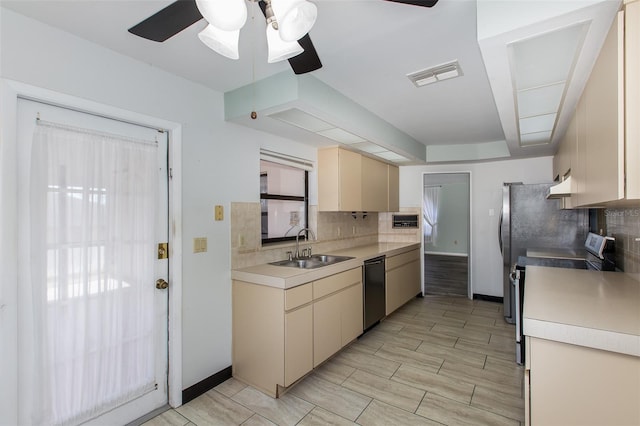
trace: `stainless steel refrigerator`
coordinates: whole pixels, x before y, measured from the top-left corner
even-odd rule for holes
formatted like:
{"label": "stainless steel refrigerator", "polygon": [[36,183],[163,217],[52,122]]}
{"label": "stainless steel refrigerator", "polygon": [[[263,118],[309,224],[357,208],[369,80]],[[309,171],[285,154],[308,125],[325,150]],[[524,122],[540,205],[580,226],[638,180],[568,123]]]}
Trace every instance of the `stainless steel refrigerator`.
{"label": "stainless steel refrigerator", "polygon": [[503,258],[503,291],[504,315],[506,322],[515,323],[515,299],[514,288],[511,284],[510,275],[519,256],[526,256],[527,249],[582,249],[589,229],[588,210],[584,209],[568,210],[561,209],[561,200],[546,199],[546,195],[551,184],[537,184],[505,183],[503,187],[503,204],[500,217],[499,232],[499,243]]}

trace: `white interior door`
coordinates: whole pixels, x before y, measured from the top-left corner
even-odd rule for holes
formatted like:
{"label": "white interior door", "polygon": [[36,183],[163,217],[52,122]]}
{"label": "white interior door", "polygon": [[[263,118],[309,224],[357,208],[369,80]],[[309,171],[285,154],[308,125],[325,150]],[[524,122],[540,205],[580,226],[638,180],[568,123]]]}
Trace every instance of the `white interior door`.
{"label": "white interior door", "polygon": [[[61,422],[99,424],[125,424],[167,403],[168,339],[168,289],[156,289],[156,280],[168,281],[169,259],[157,260],[156,243],[168,242],[168,206],[167,135],[156,130],[84,113],[25,100],[18,100],[18,172],[19,243],[18,252],[23,260],[19,266],[18,315],[18,346],[20,363],[18,370],[18,414],[20,424],[29,424]],[[151,170],[157,192],[152,208],[141,209],[147,214],[133,218],[127,213],[120,214],[116,221],[131,220],[129,227],[135,231],[137,227],[153,227],[148,233],[156,240],[152,245],[147,242],[142,252],[156,260],[147,261],[143,279],[131,270],[137,268],[136,260],[127,255],[127,245],[139,245],[133,237],[114,242],[124,249],[113,251],[122,255],[105,256],[101,237],[83,234],[84,251],[73,249],[53,250],[49,241],[37,233],[28,222],[37,205],[30,190],[34,182],[32,152],[37,117],[44,121],[107,135],[120,135],[124,141],[134,144],[146,141],[155,143],[154,149],[144,154],[149,161],[155,161],[145,170]],[[110,266],[130,273],[100,279],[82,278],[83,287],[75,282],[55,288],[49,286],[39,299],[39,292],[22,283],[39,274],[47,274],[47,283],[52,276],[71,275],[80,262],[88,267],[79,267],[77,275],[91,275],[84,270],[106,262],[128,264]],[[72,183],[66,185],[50,184],[46,202],[52,204],[59,197],[70,199],[90,198],[102,207],[90,219],[96,222],[94,230],[107,227],[100,212],[114,200],[100,185],[90,188]],[[112,299],[131,305],[128,294],[138,285],[144,288],[140,305],[149,315],[133,318],[95,314],[99,301],[108,299],[110,312],[121,308]],[[66,373],[42,379],[37,367],[45,364],[48,350],[59,354],[65,345],[82,346],[81,350],[73,350],[70,361],[57,360],[54,367],[43,367]],[[47,245],[46,270],[31,258],[26,243]],[[73,335],[78,318],[94,323],[83,340],[57,332],[67,328]],[[51,308],[57,309],[56,332],[52,335],[38,336],[38,323],[42,322],[51,329]],[[76,219],[75,213],[49,207],[47,215],[68,215],[73,229]],[[123,172],[132,184],[142,178],[135,166]],[[112,370],[101,372],[102,359],[121,359]],[[142,321],[153,325],[139,335],[127,332]],[[56,222],[47,217],[45,234],[49,235]],[[85,406],[90,394],[98,402],[95,408]],[[113,334],[101,348],[100,339],[107,333]],[[145,379],[134,378],[140,370],[148,372]],[[75,309],[81,298],[87,303],[83,309]],[[103,332],[99,322],[107,323],[111,328]],[[50,418],[52,412],[64,413],[63,417]],[[107,389],[101,384],[106,377],[111,381]],[[63,208],[73,210],[75,202],[70,202]],[[112,331],[116,328],[124,330],[122,336]],[[121,327],[111,327],[118,321],[123,322]],[[127,368],[136,374],[122,374]],[[114,164],[125,164],[125,160],[116,160]],[[69,398],[57,397],[69,393]],[[72,235],[81,234],[72,230]]]}

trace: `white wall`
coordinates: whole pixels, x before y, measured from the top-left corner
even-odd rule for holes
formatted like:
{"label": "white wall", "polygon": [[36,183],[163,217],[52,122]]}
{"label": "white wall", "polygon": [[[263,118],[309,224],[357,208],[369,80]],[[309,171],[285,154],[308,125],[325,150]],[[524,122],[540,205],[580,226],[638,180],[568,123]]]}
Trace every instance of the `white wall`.
{"label": "white wall", "polygon": [[[2,8],[0,27],[1,52],[0,77],[47,89],[153,117],[182,124],[182,209],[183,261],[182,294],[183,348],[183,389],[231,365],[231,292],[230,269],[230,202],[235,201],[259,202],[259,147],[316,161],[316,151],[310,147],[223,121],[223,98],[222,94],[183,79],[10,11]],[[191,254],[193,237],[208,237],[208,253]],[[225,220],[218,222],[213,221],[213,209],[218,203],[225,207]],[[315,201],[316,178],[314,174],[310,177],[311,199]],[[2,123],[5,129],[15,123]],[[3,364],[2,369],[14,368]]]}
{"label": "white wall", "polygon": [[[552,157],[532,158],[534,159],[511,160],[469,164],[454,164],[431,166],[412,166],[400,167],[400,206],[405,207],[421,207],[422,195],[423,173],[428,172],[471,172],[471,207],[472,211],[471,224],[471,277],[473,293],[502,297],[502,260],[498,243],[498,224],[502,201],[502,182],[542,183],[552,181]],[[494,215],[489,215],[492,209]]]}

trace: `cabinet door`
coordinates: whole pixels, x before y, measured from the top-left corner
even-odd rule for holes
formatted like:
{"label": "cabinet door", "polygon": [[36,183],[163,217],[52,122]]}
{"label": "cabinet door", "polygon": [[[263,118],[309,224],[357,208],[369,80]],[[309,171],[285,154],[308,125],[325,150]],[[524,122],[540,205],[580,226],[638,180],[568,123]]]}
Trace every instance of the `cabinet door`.
{"label": "cabinet door", "polygon": [[399,166],[388,165],[388,207],[387,211],[394,212],[399,211]]}
{"label": "cabinet door", "polygon": [[576,115],[575,113],[569,124],[566,132],[558,147],[558,150],[553,159],[553,169],[554,179],[557,178],[562,182],[563,177],[568,174],[572,167],[571,163],[572,157],[575,157],[576,141],[577,136],[576,131]]}
{"label": "cabinet door", "polygon": [[[565,135],[561,142],[557,153],[554,157],[554,176],[558,176],[560,180],[568,176],[572,177],[571,178],[572,183],[571,194],[577,194],[577,189],[576,180],[580,173],[578,162],[577,142],[578,136],[578,111],[577,109],[570,122]],[[577,206],[577,196],[570,196],[562,199],[562,208],[569,209]]]}
{"label": "cabinet door", "polygon": [[420,293],[421,289],[421,281],[420,250],[413,250],[413,251],[389,258],[387,261],[386,284],[385,292],[386,298],[386,315],[390,314],[411,299]]}
{"label": "cabinet door", "polygon": [[387,164],[368,157],[362,157],[362,211],[382,212],[387,211],[388,203],[388,168]]}
{"label": "cabinet door", "polygon": [[313,309],[311,304],[285,314],[285,379],[284,387],[289,386],[297,380],[312,370],[313,366]]}
{"label": "cabinet door", "polygon": [[569,203],[574,207],[582,205],[582,200],[585,195],[585,190],[586,182],[585,178],[586,152],[586,127],[585,123],[586,115],[586,101],[584,93],[577,106],[575,115],[576,137],[576,143],[575,156],[572,160],[571,168],[572,184],[572,194]]}
{"label": "cabinet door", "polygon": [[363,330],[363,290],[362,283],[348,288],[339,293],[341,301],[341,348],[362,334]]}
{"label": "cabinet door", "polygon": [[625,118],[626,134],[625,147],[626,199],[640,199],[640,80],[640,2],[631,2],[625,5]]}
{"label": "cabinet door", "polygon": [[619,14],[614,23],[604,43],[583,93],[585,107],[584,126],[584,145],[579,146],[579,150],[584,150],[584,188],[579,197],[579,204],[590,205],[612,201],[624,198],[624,79],[623,35],[624,25],[623,15]]}
{"label": "cabinet door", "polygon": [[277,395],[277,385],[284,381],[284,366],[285,334],[283,329],[284,315],[284,295],[281,289],[234,280],[232,286],[232,360],[233,376],[238,378],[247,383],[274,397]]}
{"label": "cabinet door", "polygon": [[341,348],[341,300],[338,293],[317,301],[313,303],[313,366],[316,367],[335,353]]}
{"label": "cabinet door", "polygon": [[338,189],[339,183],[339,171],[338,148],[332,148],[330,149],[318,149],[318,207],[320,211],[339,211],[339,193]]}
{"label": "cabinet door", "polygon": [[628,355],[562,343],[545,339],[531,338],[527,340],[530,344],[530,417],[532,425],[640,425],[640,411],[637,406],[640,399],[640,358]]}
{"label": "cabinet door", "polygon": [[363,211],[361,203],[362,193],[361,189],[362,181],[362,170],[361,155],[350,151],[339,149],[339,185],[338,189],[339,197],[339,211]]}

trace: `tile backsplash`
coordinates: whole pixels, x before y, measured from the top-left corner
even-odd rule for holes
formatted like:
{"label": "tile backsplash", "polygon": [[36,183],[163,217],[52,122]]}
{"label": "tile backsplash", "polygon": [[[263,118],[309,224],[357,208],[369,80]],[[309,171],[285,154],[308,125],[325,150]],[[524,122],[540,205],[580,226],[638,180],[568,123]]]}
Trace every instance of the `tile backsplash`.
{"label": "tile backsplash", "polygon": [[[305,242],[304,247],[311,246],[314,253],[324,253],[367,244],[374,244],[378,242],[378,213],[366,213],[358,212],[354,214],[345,212],[319,212],[317,206],[309,206],[309,226],[314,232],[317,237],[317,241]],[[263,247],[261,243],[260,203],[250,203],[232,202],[231,207],[231,263],[232,269],[242,268],[284,259],[287,251],[294,251],[296,242],[279,243]]]}
{"label": "tile backsplash", "polygon": [[401,209],[399,213],[407,215],[418,214],[418,228],[393,228],[393,215],[397,213],[388,212],[379,213],[378,237],[380,242],[393,242],[420,243],[422,236],[422,220],[419,219],[422,217],[422,210],[418,207],[409,207]]}
{"label": "tile backsplash", "polygon": [[[317,236],[317,241],[305,242],[301,248],[311,245],[313,253],[328,253],[339,250],[362,245],[373,244],[380,242],[400,242],[419,243],[421,239],[421,229],[392,229],[392,213],[334,212],[319,212],[317,206],[309,206],[309,226]],[[263,247],[261,243],[261,213],[260,203],[242,202],[232,202],[231,207],[231,263],[232,269],[237,269],[284,259],[287,257],[286,251],[295,251],[295,242],[279,243]],[[417,214],[421,216],[420,208],[401,208],[401,214]]]}
{"label": "tile backsplash", "polygon": [[616,266],[625,272],[630,273],[640,273],[640,208],[608,208],[603,211],[606,228],[605,234],[615,238]]}

